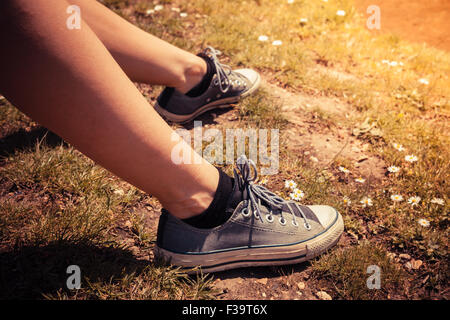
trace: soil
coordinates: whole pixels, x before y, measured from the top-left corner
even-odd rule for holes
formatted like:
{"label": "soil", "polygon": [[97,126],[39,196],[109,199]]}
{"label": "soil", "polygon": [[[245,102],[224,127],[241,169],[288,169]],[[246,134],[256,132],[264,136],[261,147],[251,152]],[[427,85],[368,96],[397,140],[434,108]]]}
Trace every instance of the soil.
{"label": "soil", "polygon": [[381,180],[384,176],[386,166],[381,159],[368,153],[369,145],[356,138],[350,130],[338,125],[328,126],[324,127],[316,121],[310,111],[315,108],[330,114],[338,116],[348,116],[351,112],[351,106],[342,102],[338,99],[327,97],[301,93],[292,93],[282,88],[265,81],[262,85],[268,88],[271,93],[283,102],[282,112],[285,117],[292,125],[288,131],[288,143],[293,152],[301,154],[306,152],[307,156],[314,157],[319,166],[326,166],[332,162],[335,157],[341,157],[351,162],[358,173],[362,176],[370,177],[376,180]]}
{"label": "soil", "polygon": [[384,0],[357,0],[355,3],[362,14],[369,16],[366,12],[368,6],[373,5],[379,6],[381,14],[381,29],[372,32],[390,32],[397,35],[401,38],[420,43],[426,43],[437,48],[450,51],[450,1],[448,0]]}

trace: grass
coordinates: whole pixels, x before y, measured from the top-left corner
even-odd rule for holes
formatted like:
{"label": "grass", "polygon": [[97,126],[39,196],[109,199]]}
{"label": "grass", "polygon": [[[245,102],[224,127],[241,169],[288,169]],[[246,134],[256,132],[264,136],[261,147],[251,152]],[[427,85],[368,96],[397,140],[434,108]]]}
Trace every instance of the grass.
{"label": "grass", "polygon": [[[313,276],[319,279],[326,279],[331,282],[337,295],[343,299],[362,299],[369,300],[396,298],[388,294],[399,289],[403,286],[402,279],[402,271],[399,267],[392,263],[392,258],[389,257],[385,249],[372,243],[367,242],[363,242],[357,246],[346,248],[340,248],[325,256],[313,264],[314,272]],[[374,272],[370,270],[369,266],[377,266],[381,269],[380,276],[380,289],[369,289],[367,285],[368,276]]]}
{"label": "grass", "polygon": [[[347,245],[322,256],[313,262],[310,269],[318,286],[340,299],[445,298],[448,285],[448,220],[449,168],[448,135],[450,54],[424,45],[411,44],[389,34],[372,35],[364,27],[364,17],[357,13],[351,0],[281,2],[268,0],[246,1],[177,1],[159,1],[165,8],[152,14],[145,13],[156,4],[146,1],[107,0],[103,2],[122,16],[144,29],[184,49],[195,52],[210,44],[224,52],[220,59],[230,65],[255,68],[273,83],[295,94],[333,99],[350,108],[344,113],[331,112],[315,104],[313,109],[296,111],[304,118],[304,128],[295,127],[281,110],[282,104],[267,88],[240,103],[236,121],[226,122],[219,130],[231,127],[248,128],[276,128],[280,130],[280,175],[267,177],[267,187],[287,198],[290,192],[284,188],[284,180],[294,179],[306,195],[302,202],[308,204],[327,203],[337,208],[344,216]],[[160,208],[156,200],[116,178],[66,144],[56,143],[39,132],[38,139],[30,140],[19,148],[15,144],[34,133],[37,125],[4,100],[0,100],[0,118],[2,137],[0,228],[0,277],[1,297],[63,299],[207,299],[216,297],[210,277],[189,278],[179,270],[162,265],[148,254],[155,242],[155,229],[147,214]],[[310,149],[295,149],[289,143],[289,131],[308,135],[310,131],[332,132],[339,127],[355,134],[351,137],[366,145],[370,156],[382,159],[386,166],[400,166],[400,172],[375,178],[368,176],[362,185],[353,180],[360,175],[356,162],[338,154],[327,164],[312,162]],[[69,264],[79,264],[83,272],[82,289],[75,292],[65,289],[66,269]],[[382,290],[368,290],[365,283],[367,265],[378,265],[382,271]],[[424,264],[419,270],[406,270],[404,262],[390,258],[392,254],[407,253]],[[418,205],[412,206],[406,201],[413,196],[422,197]],[[365,197],[370,197],[374,205],[364,208],[360,202]],[[409,153],[418,156],[418,162],[410,163],[404,160]],[[178,7],[189,16],[181,19],[171,6]],[[397,203],[391,200],[393,194],[401,194],[405,200]],[[425,228],[417,223],[420,218],[428,219],[430,226]],[[259,35],[268,35],[269,42],[258,42]],[[430,202],[434,198],[443,198],[444,205]],[[402,62],[394,68],[383,60]],[[402,144],[406,150],[400,151],[393,147],[394,143]],[[271,46],[272,40],[282,40],[282,46]],[[348,168],[350,173],[339,172],[339,165]],[[336,10],[345,10],[346,16],[336,16]],[[299,18],[308,18],[307,24],[299,24]],[[344,196],[351,200],[350,204],[343,203]],[[423,78],[427,79],[428,85],[419,82]],[[231,166],[225,165],[226,172],[231,172]],[[157,96],[154,90],[149,98]]]}
{"label": "grass", "polygon": [[262,89],[257,92],[240,103],[239,114],[242,123],[250,124],[256,128],[269,128],[281,130],[286,127],[287,122],[284,116],[280,112],[273,112],[282,106],[275,99],[271,99],[267,89]]}

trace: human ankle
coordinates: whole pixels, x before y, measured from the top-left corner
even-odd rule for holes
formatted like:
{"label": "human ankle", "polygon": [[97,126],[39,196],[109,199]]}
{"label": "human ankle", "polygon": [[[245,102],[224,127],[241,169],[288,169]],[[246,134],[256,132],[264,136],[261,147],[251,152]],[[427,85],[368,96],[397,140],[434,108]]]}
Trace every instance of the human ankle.
{"label": "human ankle", "polygon": [[188,197],[184,199],[170,202],[165,204],[165,208],[172,214],[181,219],[191,218],[200,214],[206,210],[210,205],[213,201],[215,192],[208,192],[199,192]]}
{"label": "human ankle", "polygon": [[174,88],[182,93],[186,93],[200,83],[203,78],[207,72],[207,67],[206,63],[202,58],[195,56],[195,58],[190,62],[185,65],[182,73],[183,75],[181,78],[179,84]]}

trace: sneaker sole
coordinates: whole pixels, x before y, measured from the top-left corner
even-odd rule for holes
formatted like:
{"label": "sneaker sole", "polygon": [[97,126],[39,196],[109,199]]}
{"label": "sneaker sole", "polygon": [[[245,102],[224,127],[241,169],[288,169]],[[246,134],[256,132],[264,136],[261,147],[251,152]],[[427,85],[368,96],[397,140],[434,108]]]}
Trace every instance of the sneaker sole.
{"label": "sneaker sole", "polygon": [[158,112],[160,116],[166,120],[174,123],[183,124],[191,121],[202,114],[214,109],[228,108],[230,104],[238,102],[242,98],[244,98],[249,95],[256,91],[259,87],[261,79],[259,75],[257,79],[251,88],[239,96],[232,97],[216,100],[199,108],[193,113],[185,115],[174,114],[159,106],[158,102],[155,103],[154,108]]}
{"label": "sneaker sole", "polygon": [[[209,273],[244,267],[267,266],[287,265],[300,263],[314,258],[336,245],[344,230],[344,225],[342,217],[338,212],[335,222],[319,235],[309,240],[299,243],[293,245],[238,249],[214,253],[196,254],[180,254],[169,251],[156,246],[154,250],[155,256],[159,257],[173,265],[188,269],[187,274],[194,274],[200,272]],[[192,269],[200,266],[200,269]]]}

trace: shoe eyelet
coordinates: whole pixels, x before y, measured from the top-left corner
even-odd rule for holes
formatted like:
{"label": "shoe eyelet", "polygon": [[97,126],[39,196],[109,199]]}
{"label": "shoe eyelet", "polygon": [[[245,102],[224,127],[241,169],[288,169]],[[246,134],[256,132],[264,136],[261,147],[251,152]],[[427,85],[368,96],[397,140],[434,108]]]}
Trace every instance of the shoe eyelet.
{"label": "shoe eyelet", "polygon": [[292,220],[292,225],[296,227],[300,226],[299,225],[297,221],[296,220]]}
{"label": "shoe eyelet", "polygon": [[311,228],[310,224],[305,222],[304,225],[304,226],[308,231],[312,229]]}
{"label": "shoe eyelet", "polygon": [[218,86],[219,82],[216,78],[213,83],[214,83],[215,86]]}
{"label": "shoe eyelet", "polygon": [[279,218],[279,223],[283,226],[287,225],[286,224],[286,220],[282,217]]}
{"label": "shoe eyelet", "polygon": [[241,212],[241,214],[245,217],[249,217],[251,214],[251,212],[249,212],[248,208],[244,208]]}
{"label": "shoe eyelet", "polygon": [[260,219],[260,217],[258,213],[256,212],[254,212],[254,216],[256,219]]}
{"label": "shoe eyelet", "polygon": [[270,223],[272,223],[274,220],[273,215],[269,214],[266,215],[266,220]]}

